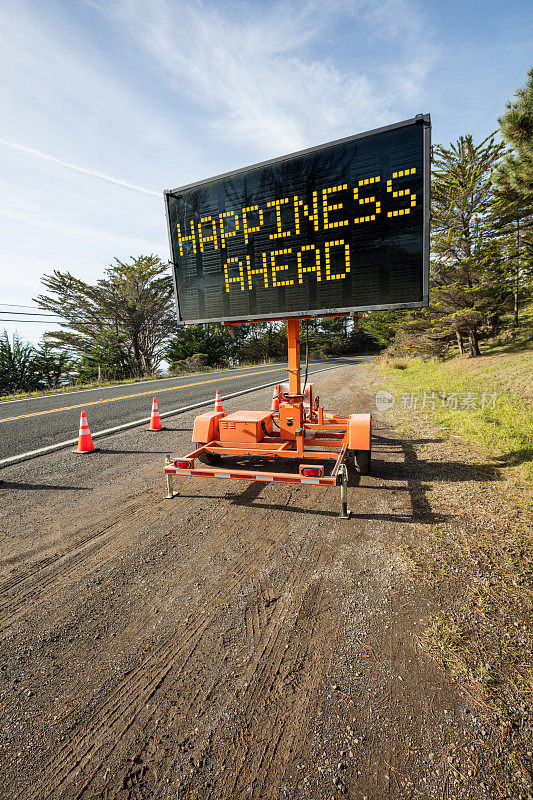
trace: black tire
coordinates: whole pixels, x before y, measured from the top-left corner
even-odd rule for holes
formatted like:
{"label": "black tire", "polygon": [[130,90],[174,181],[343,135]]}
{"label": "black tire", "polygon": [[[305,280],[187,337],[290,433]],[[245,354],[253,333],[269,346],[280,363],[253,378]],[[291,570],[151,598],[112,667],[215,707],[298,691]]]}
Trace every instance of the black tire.
{"label": "black tire", "polygon": [[346,457],[345,462],[347,466],[349,475],[353,475],[357,473],[357,466],[355,458],[355,452],[352,450],[348,450]]}
{"label": "black tire", "polygon": [[359,473],[363,475],[370,474],[371,468],[371,455],[370,450],[354,450],[355,460]]}
{"label": "black tire", "polygon": [[[202,463],[210,466],[214,466],[220,463],[221,459],[221,456],[215,453],[205,452],[200,455],[196,457]],[[205,445],[205,443],[194,442],[196,450],[197,449]]]}

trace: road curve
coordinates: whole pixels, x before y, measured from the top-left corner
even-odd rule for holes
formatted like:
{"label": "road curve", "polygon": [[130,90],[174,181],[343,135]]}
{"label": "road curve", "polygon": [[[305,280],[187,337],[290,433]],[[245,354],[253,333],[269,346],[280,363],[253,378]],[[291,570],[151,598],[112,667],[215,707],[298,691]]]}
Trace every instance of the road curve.
{"label": "road curve", "polygon": [[[286,364],[275,364],[191,375],[73,392],[35,397],[0,403],[0,461],[73,439],[77,436],[80,411],[85,409],[92,432],[130,423],[149,417],[153,395],[157,397],[159,411],[163,413],[212,400],[218,387],[222,397],[249,388],[287,379]],[[372,355],[310,362],[309,375],[327,367],[342,366],[368,360]]]}

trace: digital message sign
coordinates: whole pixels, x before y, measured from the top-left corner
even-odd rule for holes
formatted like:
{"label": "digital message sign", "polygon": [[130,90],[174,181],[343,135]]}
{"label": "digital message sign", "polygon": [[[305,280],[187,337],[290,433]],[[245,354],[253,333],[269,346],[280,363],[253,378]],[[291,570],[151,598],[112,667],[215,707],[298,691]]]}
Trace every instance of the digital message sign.
{"label": "digital message sign", "polygon": [[166,192],[165,203],[180,322],[240,321],[374,309],[427,306],[429,258],[430,115],[420,115],[413,119],[324,145]]}

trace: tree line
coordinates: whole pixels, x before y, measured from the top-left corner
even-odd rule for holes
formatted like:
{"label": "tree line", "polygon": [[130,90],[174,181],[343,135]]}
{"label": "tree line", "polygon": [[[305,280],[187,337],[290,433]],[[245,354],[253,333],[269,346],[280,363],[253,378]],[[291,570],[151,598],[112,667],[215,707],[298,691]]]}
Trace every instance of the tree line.
{"label": "tree line", "polygon": [[533,255],[533,70],[529,70],[526,86],[519,89],[499,120],[500,142],[493,133],[477,144],[471,135],[464,135],[447,147],[440,145],[434,148],[431,191],[431,235],[430,300],[428,308],[401,313],[377,312],[370,316],[380,330],[382,343],[390,344],[395,353],[441,356],[456,346],[460,352],[475,358],[480,355],[480,339],[500,333],[503,316],[511,316],[513,328],[519,328],[521,309],[530,302]]}
{"label": "tree line", "polygon": [[[397,353],[440,357],[455,347],[473,357],[480,355],[482,338],[499,332],[503,316],[510,316],[515,329],[520,325],[522,308],[531,300],[533,253],[533,68],[524,85],[507,105],[499,123],[500,142],[493,133],[477,144],[471,135],[462,135],[454,144],[435,146],[432,163],[430,301],[428,308],[400,312],[376,311],[364,315],[359,328],[350,319],[334,318],[309,321],[304,330],[311,359],[390,346]],[[128,264],[116,259],[95,284],[87,283],[67,272],[56,270],[42,278],[44,292],[34,299],[39,308],[62,316],[61,330],[46,333],[37,348],[15,336],[10,340],[6,332],[0,338],[0,393],[55,387],[73,382],[128,379],[156,374],[165,360],[173,373],[237,364],[286,359],[285,324],[268,322],[229,328],[216,324],[179,327],[176,320],[173,285],[167,264],[154,255],[131,258]]]}

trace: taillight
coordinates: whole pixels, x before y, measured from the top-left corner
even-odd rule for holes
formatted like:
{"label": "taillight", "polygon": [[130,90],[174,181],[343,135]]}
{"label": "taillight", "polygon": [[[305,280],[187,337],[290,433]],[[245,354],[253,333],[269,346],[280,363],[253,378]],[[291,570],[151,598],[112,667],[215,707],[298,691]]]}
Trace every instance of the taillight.
{"label": "taillight", "polygon": [[323,467],[319,466],[306,466],[300,468],[300,475],[307,477],[321,477],[323,474]]}
{"label": "taillight", "polygon": [[179,469],[190,469],[192,466],[192,461],[183,459],[181,460],[176,460],[174,463],[175,467]]}

